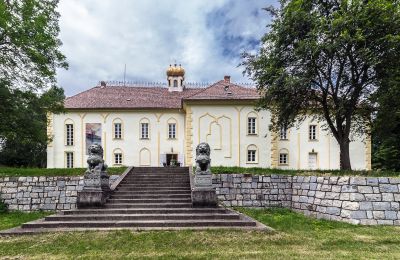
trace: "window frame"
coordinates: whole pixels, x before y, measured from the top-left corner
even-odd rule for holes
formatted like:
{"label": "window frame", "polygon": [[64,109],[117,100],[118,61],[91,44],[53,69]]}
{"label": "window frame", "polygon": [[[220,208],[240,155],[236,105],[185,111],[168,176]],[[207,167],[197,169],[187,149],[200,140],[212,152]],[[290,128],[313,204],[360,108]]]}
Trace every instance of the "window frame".
{"label": "window frame", "polygon": [[257,150],[255,149],[248,149],[247,152],[247,163],[257,163]]}
{"label": "window frame", "polygon": [[72,123],[66,123],[65,126],[65,145],[68,146],[74,146],[74,124]]}
{"label": "window frame", "polygon": [[[174,122],[170,122],[172,123],[168,123],[168,139],[176,139],[176,125],[178,125]],[[173,126],[173,129],[170,128]]]}
{"label": "window frame", "polygon": [[[247,135],[257,135],[257,117],[255,116],[251,116],[247,117]],[[252,121],[254,122],[251,122]]]}
{"label": "window frame", "polygon": [[[318,141],[318,130],[317,126],[319,125],[316,124],[310,124],[309,126],[308,137],[309,141]],[[314,130],[311,129],[315,128],[314,129]]]}
{"label": "window frame", "polygon": [[[289,165],[289,154],[286,152],[280,152],[279,155],[279,165]],[[281,159],[285,158],[284,159],[284,160]]]}
{"label": "window frame", "polygon": [[[140,125],[140,139],[145,140],[151,139],[150,138],[150,126],[149,122],[141,122]],[[146,128],[144,128],[144,125],[146,125]],[[143,130],[145,129],[146,131]]]}
{"label": "window frame", "polygon": [[74,168],[74,152],[70,151],[66,151],[65,154],[65,167],[68,168]]}
{"label": "window frame", "polygon": [[[113,139],[117,140],[121,140],[122,138],[122,122],[114,122],[113,125]],[[117,131],[117,125],[119,125],[119,129],[118,130],[120,131]]]}
{"label": "window frame", "polygon": [[114,165],[122,165],[123,161],[123,156],[122,152],[114,152]]}
{"label": "window frame", "polygon": [[288,136],[288,132],[289,132],[287,128],[288,127],[281,126],[280,130],[279,135],[280,140],[284,141],[288,141],[289,140]]}

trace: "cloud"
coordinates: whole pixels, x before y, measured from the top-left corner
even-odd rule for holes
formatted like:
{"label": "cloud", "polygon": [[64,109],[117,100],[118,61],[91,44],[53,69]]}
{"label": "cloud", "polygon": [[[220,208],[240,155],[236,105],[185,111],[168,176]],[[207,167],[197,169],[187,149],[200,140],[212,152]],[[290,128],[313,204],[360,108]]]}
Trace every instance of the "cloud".
{"label": "cloud", "polygon": [[187,82],[213,82],[222,79],[224,75],[231,75],[235,82],[249,81],[241,75],[243,68],[236,67],[240,62],[240,53],[257,49],[261,37],[265,32],[269,17],[260,9],[276,1],[244,0],[177,0],[173,1],[159,0],[121,0],[117,1],[107,0],[98,1],[82,0],[62,0],[59,5],[62,48],[70,65],[69,71],[59,70],[58,75],[58,82],[65,90],[68,96],[75,94],[94,86],[101,80],[123,80],[124,63],[127,67],[126,74],[127,80],[140,81],[165,81],[165,69],[175,60],[185,68]]}

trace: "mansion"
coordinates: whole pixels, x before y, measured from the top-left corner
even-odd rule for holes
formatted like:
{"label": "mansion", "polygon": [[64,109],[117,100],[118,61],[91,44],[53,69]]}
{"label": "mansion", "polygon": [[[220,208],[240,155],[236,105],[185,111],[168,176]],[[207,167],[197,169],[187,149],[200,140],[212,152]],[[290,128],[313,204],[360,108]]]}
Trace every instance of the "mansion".
{"label": "mansion", "polygon": [[[47,168],[87,167],[87,148],[94,143],[100,143],[104,150],[104,159],[109,166],[147,166],[194,165],[196,146],[201,142],[209,142],[211,149],[211,166],[261,167],[291,169],[339,169],[339,146],[333,136],[323,128],[324,123],[313,121],[311,117],[303,122],[298,128],[283,129],[278,133],[272,132],[270,112],[265,110],[256,111],[254,107],[259,95],[255,88],[233,84],[229,76],[207,87],[188,86],[185,82],[185,70],[180,66],[174,65],[167,69],[167,85],[119,86],[102,82],[97,86],[66,99],[65,104],[66,114],[48,114],[48,135],[52,137],[52,142],[47,145]],[[358,137],[350,143],[350,155],[353,169],[371,169],[371,145],[370,138]]]}

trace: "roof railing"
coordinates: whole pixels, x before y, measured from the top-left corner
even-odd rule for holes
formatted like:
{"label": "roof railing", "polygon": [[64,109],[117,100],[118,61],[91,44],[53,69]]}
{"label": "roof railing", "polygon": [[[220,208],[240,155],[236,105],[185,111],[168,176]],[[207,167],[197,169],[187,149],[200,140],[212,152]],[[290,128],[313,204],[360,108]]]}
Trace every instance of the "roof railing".
{"label": "roof railing", "polygon": [[[168,87],[167,83],[165,82],[157,82],[135,81],[123,81],[112,80],[108,81],[100,81],[97,86],[100,86],[105,83],[105,86],[128,87]],[[186,82],[184,83],[186,88],[205,88],[210,86],[215,83],[203,82]],[[256,86],[252,83],[240,83],[232,82],[232,84],[238,85],[242,87],[249,88],[253,88]]]}

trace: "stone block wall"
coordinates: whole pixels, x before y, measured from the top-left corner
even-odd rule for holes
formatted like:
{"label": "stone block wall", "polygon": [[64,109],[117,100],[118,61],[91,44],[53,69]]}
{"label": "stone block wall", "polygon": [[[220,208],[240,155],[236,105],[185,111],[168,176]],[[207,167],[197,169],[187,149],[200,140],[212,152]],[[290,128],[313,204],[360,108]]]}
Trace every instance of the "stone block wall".
{"label": "stone block wall", "polygon": [[349,222],[355,224],[364,224],[373,225],[377,224],[400,225],[399,203],[400,201],[400,178],[386,178],[382,177],[378,178],[370,177],[318,177],[312,176],[308,177],[300,176],[294,176],[292,179],[292,209],[317,218],[321,218]]}
{"label": "stone block wall", "polygon": [[[9,210],[31,211],[40,210],[67,210],[76,208],[77,198],[77,194],[83,187],[83,176],[78,177],[4,177],[0,178],[0,194],[1,198],[8,206]],[[119,176],[113,174],[110,178],[110,184],[116,180]]]}
{"label": "stone block wall", "polygon": [[291,186],[291,176],[279,175],[275,175],[261,176],[245,174],[220,174],[216,175],[213,175],[213,184],[216,189],[219,200],[226,206],[262,207],[270,207],[277,206],[290,208],[291,204],[292,189]]}

